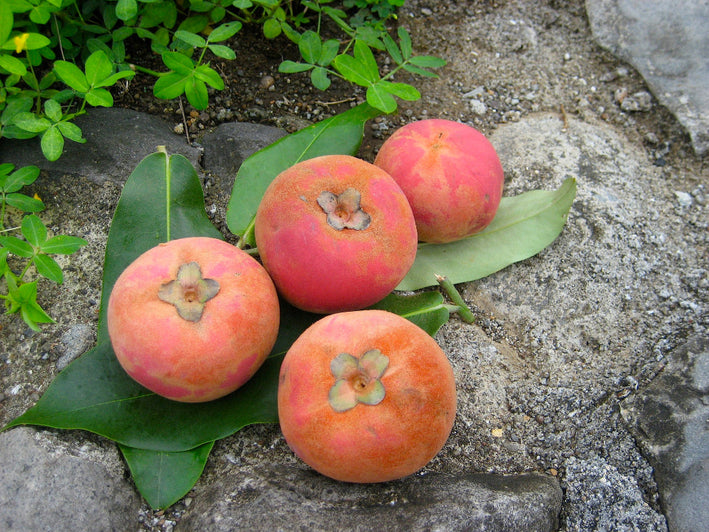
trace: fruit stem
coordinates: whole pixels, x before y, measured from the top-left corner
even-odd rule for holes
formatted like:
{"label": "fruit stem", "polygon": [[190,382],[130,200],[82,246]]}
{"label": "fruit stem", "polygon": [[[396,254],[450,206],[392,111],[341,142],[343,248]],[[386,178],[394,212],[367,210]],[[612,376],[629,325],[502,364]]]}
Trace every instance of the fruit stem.
{"label": "fruit stem", "polygon": [[475,317],[452,282],[447,277],[436,274],[436,280],[444,291],[455,305],[456,308],[461,319],[467,323],[475,323]]}

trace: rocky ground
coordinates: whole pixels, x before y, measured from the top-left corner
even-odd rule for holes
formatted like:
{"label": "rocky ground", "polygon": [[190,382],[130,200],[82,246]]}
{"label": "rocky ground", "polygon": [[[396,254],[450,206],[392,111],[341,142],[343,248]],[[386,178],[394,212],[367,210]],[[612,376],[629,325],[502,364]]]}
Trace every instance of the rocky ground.
{"label": "rocky ground", "polygon": [[[576,177],[579,192],[562,236],[541,254],[460,289],[478,318],[474,326],[452,319],[436,337],[453,363],[459,390],[459,413],[449,443],[421,475],[380,486],[347,486],[316,476],[293,457],[275,426],[250,427],[217,443],[202,478],[188,496],[165,512],[152,511],[138,496],[114,444],[87,433],[16,428],[0,434],[0,522],[3,529],[225,530],[244,529],[333,529],[333,522],[346,529],[705,530],[709,456],[706,397],[709,387],[707,332],[707,139],[705,87],[707,43],[702,31],[709,14],[692,3],[663,12],[670,2],[654,2],[654,8],[618,1],[532,2],[528,1],[432,2],[408,0],[398,20],[411,31],[417,52],[437,55],[449,61],[436,80],[404,78],[422,90],[421,101],[401,104],[399,114],[375,119],[368,127],[360,156],[369,160],[393,129],[418,118],[439,117],[467,122],[487,134],[497,149],[506,172],[505,195],[514,195],[535,188],[556,189],[566,177]],[[90,245],[76,255],[60,258],[68,279],[61,287],[45,284],[41,301],[58,323],[34,334],[15,318],[0,315],[0,421],[3,425],[33,405],[59,371],[93,344],[106,234],[122,183],[133,167],[159,143],[186,155],[203,171],[208,212],[221,229],[234,172],[241,157],[278,136],[345,109],[364,95],[341,83],[321,94],[303,78],[278,74],[277,64],[295,55],[291,45],[268,43],[245,31],[234,43],[240,61],[220,66],[229,84],[205,113],[154,99],[138,78],[117,95],[118,110],[99,111],[83,121],[87,145],[70,147],[56,164],[43,161],[35,146],[0,142],[1,161],[42,166],[46,172],[33,188],[49,206],[41,216],[53,231],[85,237]],[[236,126],[235,120],[261,126]]]}

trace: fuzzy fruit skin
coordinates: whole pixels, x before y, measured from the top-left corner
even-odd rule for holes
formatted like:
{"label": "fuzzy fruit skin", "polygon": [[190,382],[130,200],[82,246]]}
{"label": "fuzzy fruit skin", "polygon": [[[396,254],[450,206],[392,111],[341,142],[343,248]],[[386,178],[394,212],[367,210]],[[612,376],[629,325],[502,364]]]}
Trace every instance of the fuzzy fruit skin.
{"label": "fuzzy fruit skin", "polygon": [[[170,399],[183,402],[205,402],[227,395],[245,383],[263,363],[274,345],[280,321],[279,304],[275,287],[263,267],[246,253],[221,240],[204,237],[189,237],[158,245],[142,254],[122,272],[115,284],[109,299],[107,314],[108,331],[114,351],[121,365],[132,378],[155,393]],[[195,323],[179,317],[175,306],[159,299],[157,294],[162,285],[175,279],[180,265],[195,261],[200,265],[203,278],[215,279],[220,285],[219,293],[206,303],[201,318]]]}
{"label": "fuzzy fruit skin", "polygon": [[[456,413],[456,391],[453,371],[443,351],[427,333],[404,318],[390,312],[377,310],[363,310],[326,316],[307,329],[292,345],[281,365],[278,395],[278,404],[280,425],[286,441],[296,455],[318,472],[336,480],[359,483],[383,482],[410,475],[425,466],[443,447],[451,431]],[[369,349],[378,349],[389,358],[389,365],[380,379],[385,389],[384,399],[377,405],[358,404],[345,412],[336,412],[328,402],[328,393],[336,380],[330,369],[331,360],[344,351],[358,357]]]}
{"label": "fuzzy fruit skin", "polygon": [[420,240],[424,242],[443,243],[455,241],[479,232],[493,220],[501,199],[504,180],[503,168],[494,148],[484,135],[475,129],[462,123],[441,119],[428,119],[408,124],[397,130],[383,143],[374,163],[390,174],[398,183],[406,195],[413,210]]}
{"label": "fuzzy fruit skin", "polygon": [[[300,309],[317,313],[329,313],[360,309],[378,302],[396,287],[412,266],[417,251],[417,234],[412,211],[401,189],[387,173],[368,162],[347,155],[331,155],[313,158],[294,165],[277,176],[265,193],[256,214],[254,231],[260,258],[283,298]],[[325,190],[337,195],[353,187],[361,194],[360,208],[371,217],[371,223],[364,229],[335,229],[327,222],[327,215],[316,200]]]}

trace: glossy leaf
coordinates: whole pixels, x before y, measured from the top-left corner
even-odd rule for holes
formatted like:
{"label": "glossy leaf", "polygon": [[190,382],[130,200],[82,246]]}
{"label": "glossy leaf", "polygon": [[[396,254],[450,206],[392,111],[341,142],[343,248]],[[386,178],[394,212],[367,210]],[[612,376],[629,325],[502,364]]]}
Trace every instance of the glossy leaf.
{"label": "glossy leaf", "polygon": [[416,324],[430,335],[434,336],[443,324],[447,322],[450,316],[450,311],[441,293],[437,291],[430,291],[410,295],[406,295],[393,293],[370,308],[390,311],[402,316]]}
{"label": "glossy leaf", "polygon": [[436,275],[446,276],[454,283],[468,282],[487,276],[511,264],[528,258],[536,254],[553,242],[562,230],[576,193],[576,181],[569,177],[557,191],[535,190],[513,197],[504,198],[492,223],[480,233],[456,242],[445,244],[420,244],[413,267],[396,289],[401,290],[415,290],[425,287],[437,285]]}
{"label": "glossy leaf", "polygon": [[157,509],[163,509],[175,503],[189,491],[201,475],[214,442],[209,442],[194,449],[179,452],[152,451],[119,445],[121,451],[131,472],[137,488],[151,507]]}
{"label": "glossy leaf", "polygon": [[238,171],[227,211],[227,223],[231,232],[245,238],[248,244],[253,244],[252,232],[254,216],[266,188],[278,174],[298,162],[318,156],[330,154],[357,154],[361,143],[365,121],[380,115],[379,111],[366,104],[362,104],[336,116],[327,119],[281,139],[251,156],[242,164]]}

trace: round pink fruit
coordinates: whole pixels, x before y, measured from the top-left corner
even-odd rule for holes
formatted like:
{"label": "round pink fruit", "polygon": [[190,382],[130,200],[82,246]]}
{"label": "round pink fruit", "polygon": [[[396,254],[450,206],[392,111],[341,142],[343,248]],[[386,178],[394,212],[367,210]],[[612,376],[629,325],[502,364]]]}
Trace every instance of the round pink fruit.
{"label": "round pink fruit", "polygon": [[292,344],[281,365],[278,393],[278,406],[280,425],[287,443],[299,458],[323,475],[342,481],[364,483],[389,481],[412,474],[426,465],[443,447],[452,429],[456,412],[456,393],[454,375],[448,359],[433,338],[420,328],[401,316],[381,310],[363,310],[329,315],[314,323]]}
{"label": "round pink fruit", "polygon": [[185,402],[204,402],[229,394],[250,379],[268,356],[276,340],[280,317],[278,297],[274,285],[261,265],[246,253],[221,240],[203,237],[193,237],[174,240],[157,246],[141,255],[125,269],[116,281],[109,299],[107,313],[107,326],[113,349],[121,365],[132,378],[155,393],[173,400]]}
{"label": "round pink fruit", "polygon": [[443,243],[455,241],[479,232],[493,220],[501,199],[504,180],[503,169],[494,148],[482,133],[471,127],[461,123],[440,119],[429,119],[410,123],[397,130],[383,143],[374,163],[392,176],[405,193],[414,213],[419,239],[424,242]]}
{"label": "round pink fruit", "polygon": [[310,159],[297,164],[278,175],[265,192],[255,218],[255,237],[260,257],[281,295],[294,306],[310,312],[329,313],[364,308],[382,299],[397,286],[412,266],[417,251],[417,235],[412,211],[401,189],[387,173],[372,164],[351,156],[331,155]]}

